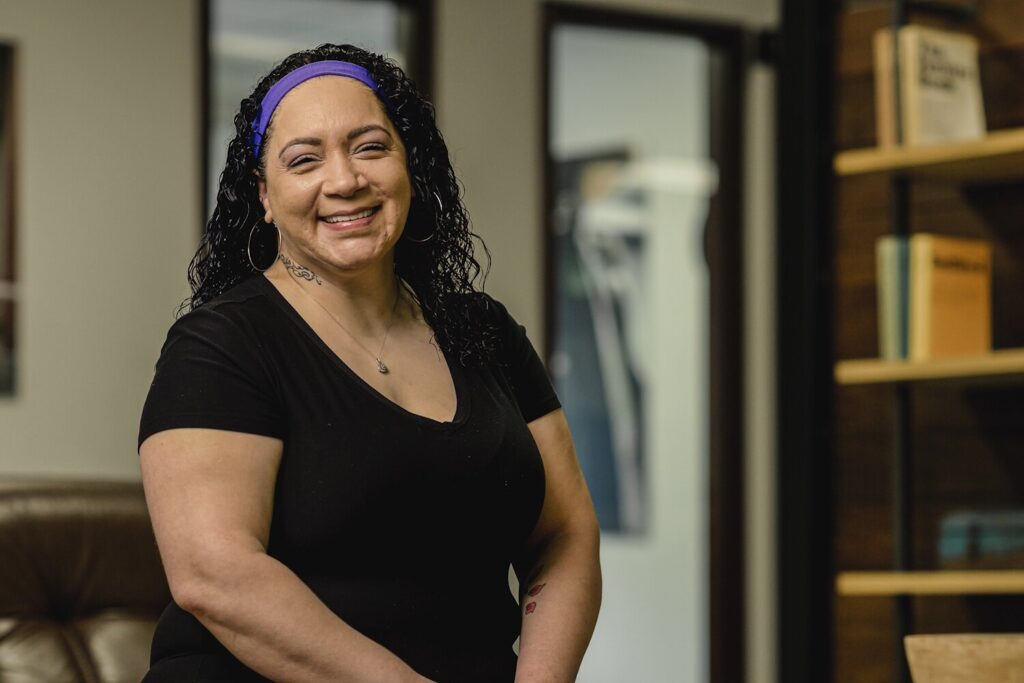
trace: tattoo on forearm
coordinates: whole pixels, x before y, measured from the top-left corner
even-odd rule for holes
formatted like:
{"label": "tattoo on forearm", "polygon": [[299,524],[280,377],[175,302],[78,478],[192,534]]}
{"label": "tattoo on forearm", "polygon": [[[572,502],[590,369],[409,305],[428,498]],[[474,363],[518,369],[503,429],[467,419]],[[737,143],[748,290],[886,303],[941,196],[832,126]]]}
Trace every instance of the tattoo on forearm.
{"label": "tattoo on forearm", "polygon": [[[546,585],[546,583],[541,583],[532,587],[527,593],[528,596],[534,597],[538,596]],[[525,614],[532,614],[536,609],[537,605],[537,601],[531,601],[525,607]]]}
{"label": "tattoo on forearm", "polygon": [[297,264],[284,254],[280,254],[280,258],[285,267],[297,277],[303,278],[308,281],[312,281],[319,285],[322,285],[322,281],[318,275],[304,266]]}

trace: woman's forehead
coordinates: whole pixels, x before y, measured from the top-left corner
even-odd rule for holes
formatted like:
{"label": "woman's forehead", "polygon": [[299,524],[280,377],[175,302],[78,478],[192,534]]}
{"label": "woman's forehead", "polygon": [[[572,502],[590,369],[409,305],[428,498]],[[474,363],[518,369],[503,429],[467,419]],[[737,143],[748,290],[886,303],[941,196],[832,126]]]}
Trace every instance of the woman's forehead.
{"label": "woman's forehead", "polygon": [[[316,77],[300,84],[287,93],[273,114],[274,137],[299,132],[308,133],[315,129],[323,129],[325,133],[337,128],[349,129],[375,123],[392,131],[392,127],[380,101],[370,88],[352,78],[328,75]],[[342,130],[333,132],[348,132]]]}

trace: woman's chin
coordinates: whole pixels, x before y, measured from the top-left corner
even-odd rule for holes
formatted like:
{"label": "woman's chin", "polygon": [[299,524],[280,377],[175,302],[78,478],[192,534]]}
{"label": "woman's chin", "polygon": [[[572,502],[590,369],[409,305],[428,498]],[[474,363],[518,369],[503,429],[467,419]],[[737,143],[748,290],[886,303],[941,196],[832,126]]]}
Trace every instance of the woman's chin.
{"label": "woman's chin", "polygon": [[320,254],[320,260],[326,265],[335,270],[343,272],[356,272],[379,266],[384,260],[384,254],[375,249],[368,249],[348,248],[343,250],[335,249],[326,250]]}

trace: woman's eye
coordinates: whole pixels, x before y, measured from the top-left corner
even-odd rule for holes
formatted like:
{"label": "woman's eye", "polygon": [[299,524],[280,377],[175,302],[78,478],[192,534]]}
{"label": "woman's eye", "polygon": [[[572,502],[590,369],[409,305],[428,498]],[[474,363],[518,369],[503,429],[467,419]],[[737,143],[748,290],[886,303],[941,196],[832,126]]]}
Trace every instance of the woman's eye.
{"label": "woman's eye", "polygon": [[387,149],[386,145],[379,143],[368,143],[360,148],[358,152],[364,152],[368,151],[373,152],[384,151]]}
{"label": "woman's eye", "polygon": [[301,156],[292,161],[289,165],[290,169],[291,168],[298,166],[310,161],[313,161],[313,157],[309,156]]}

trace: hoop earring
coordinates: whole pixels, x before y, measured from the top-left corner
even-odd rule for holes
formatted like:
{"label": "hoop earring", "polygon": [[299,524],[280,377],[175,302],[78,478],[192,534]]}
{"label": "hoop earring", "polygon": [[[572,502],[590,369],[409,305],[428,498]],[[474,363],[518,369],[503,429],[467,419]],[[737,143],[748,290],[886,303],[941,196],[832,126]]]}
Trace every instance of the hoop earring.
{"label": "hoop earring", "polygon": [[269,269],[277,260],[281,253],[282,239],[280,230],[276,225],[276,223],[272,223],[277,231],[278,237],[278,253],[274,258],[270,265],[262,269],[258,268],[253,261],[251,254],[251,241],[255,230],[261,221],[257,221],[252,227],[247,242],[247,254],[250,264],[254,270],[262,273]]}
{"label": "hoop earring", "polygon": [[[427,238],[419,240],[415,239],[411,237],[406,237],[409,241],[417,243],[424,243],[428,241],[433,238],[436,232],[436,222],[435,225],[435,229],[430,234]],[[438,216],[442,214],[444,209],[440,197],[435,191],[433,194],[438,203],[439,209],[436,215]],[[404,232],[403,236],[407,234]]]}

